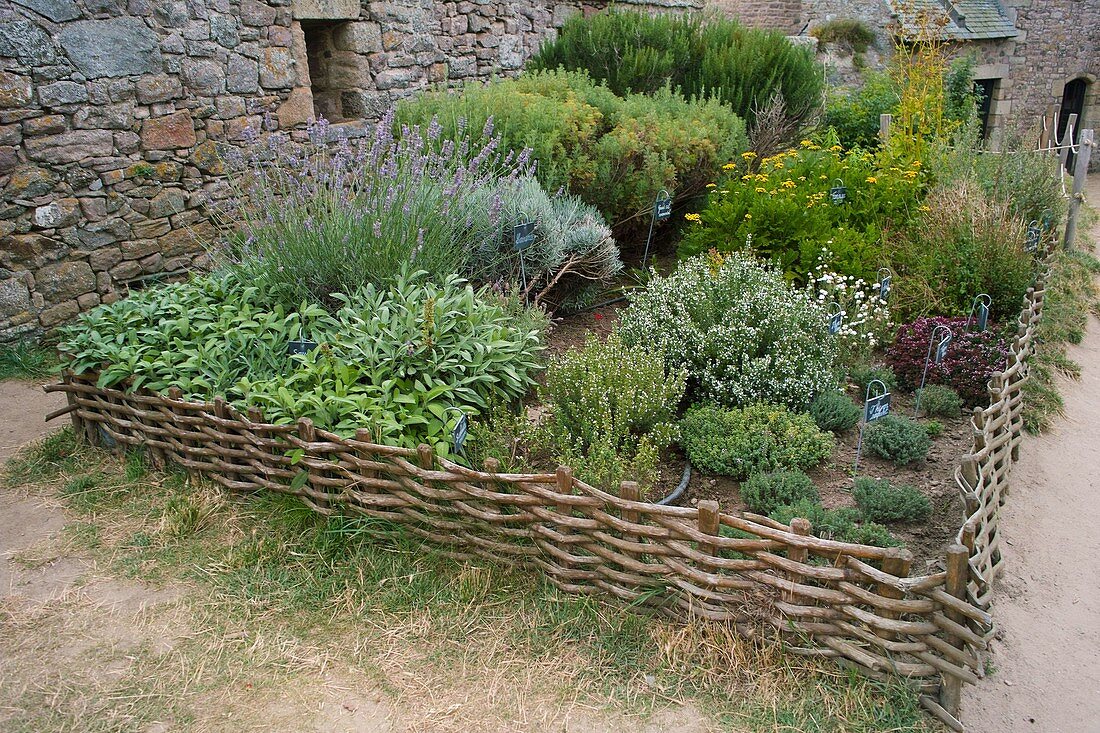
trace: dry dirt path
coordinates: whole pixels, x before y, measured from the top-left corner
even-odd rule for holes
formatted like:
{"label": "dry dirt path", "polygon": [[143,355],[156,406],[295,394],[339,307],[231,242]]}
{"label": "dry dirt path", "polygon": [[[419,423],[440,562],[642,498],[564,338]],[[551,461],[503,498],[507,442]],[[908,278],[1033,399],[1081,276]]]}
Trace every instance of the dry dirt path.
{"label": "dry dirt path", "polygon": [[[1013,733],[1018,730],[1045,733],[1100,731],[1100,383],[1100,321],[1092,317],[1084,343],[1070,350],[1069,356],[1083,366],[1081,381],[1065,384],[1066,414],[1045,436],[1025,439],[1012,479],[1013,490],[1001,518],[1001,531],[1005,541],[1005,574],[995,592],[993,613],[1000,630],[992,658],[993,671],[978,686],[965,689],[962,718],[972,733]],[[1088,198],[1094,205],[1100,201],[1100,175],[1095,175],[1088,185]],[[1100,224],[1093,229],[1093,241],[1100,241]]]}

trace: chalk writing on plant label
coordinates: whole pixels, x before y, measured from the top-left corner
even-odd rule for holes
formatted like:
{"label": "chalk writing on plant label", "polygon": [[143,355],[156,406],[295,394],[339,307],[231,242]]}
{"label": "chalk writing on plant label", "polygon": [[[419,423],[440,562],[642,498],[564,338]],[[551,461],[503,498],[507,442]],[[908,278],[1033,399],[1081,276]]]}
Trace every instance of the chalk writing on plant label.
{"label": "chalk writing on plant label", "polygon": [[880,299],[885,300],[888,298],[892,285],[892,276],[887,275],[881,279],[879,291],[879,295]]}
{"label": "chalk writing on plant label", "polygon": [[886,392],[878,396],[868,399],[865,405],[865,422],[872,422],[887,416],[890,411],[891,392]]}
{"label": "chalk writing on plant label", "polygon": [[659,195],[655,202],[654,217],[656,221],[663,221],[670,218],[672,210],[672,200],[667,194],[663,196]]}
{"label": "chalk writing on plant label", "polygon": [[289,342],[287,348],[287,355],[306,354],[316,349],[318,345],[316,342],[308,340],[295,340]]}
{"label": "chalk writing on plant label", "polygon": [[528,222],[515,225],[513,229],[513,242],[515,250],[521,252],[529,247],[535,240],[535,221]]}
{"label": "chalk writing on plant label", "polygon": [[831,187],[829,191],[830,199],[834,205],[839,205],[845,202],[847,195],[847,187],[838,179],[833,187]]}

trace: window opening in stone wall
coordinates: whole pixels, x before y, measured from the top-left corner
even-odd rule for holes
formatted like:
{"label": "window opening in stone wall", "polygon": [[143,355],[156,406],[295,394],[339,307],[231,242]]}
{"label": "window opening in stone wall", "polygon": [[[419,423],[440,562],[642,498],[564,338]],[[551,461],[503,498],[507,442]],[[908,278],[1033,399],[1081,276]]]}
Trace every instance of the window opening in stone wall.
{"label": "window opening in stone wall", "polygon": [[990,120],[993,101],[999,85],[1000,79],[976,79],[974,83],[974,92],[977,98],[977,112],[979,127],[979,133],[982,140],[986,140],[991,132]]}
{"label": "window opening in stone wall", "polygon": [[336,49],[334,39],[340,28],[346,24],[342,22],[323,22],[311,21],[302,23],[315,116],[333,122],[341,122],[356,117],[345,110],[344,99],[345,95],[352,87],[352,78],[355,74],[356,69],[345,69],[341,63],[341,55]]}

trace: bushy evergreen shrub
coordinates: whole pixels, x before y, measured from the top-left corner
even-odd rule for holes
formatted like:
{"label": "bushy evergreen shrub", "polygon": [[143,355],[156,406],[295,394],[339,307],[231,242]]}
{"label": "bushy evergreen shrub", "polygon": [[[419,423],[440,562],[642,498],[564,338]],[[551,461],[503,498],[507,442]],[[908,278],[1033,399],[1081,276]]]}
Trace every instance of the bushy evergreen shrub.
{"label": "bushy evergreen shrub", "polygon": [[732,20],[684,15],[657,15],[613,9],[590,15],[576,14],[563,25],[555,39],[547,41],[528,63],[529,68],[583,70],[618,94],[636,93],[651,94],[669,86],[687,96],[713,96],[729,106],[751,124],[755,110],[767,104],[777,92],[781,94],[788,114],[798,119],[804,119],[819,107],[823,76],[808,48],[794,46],[779,32],[748,28]]}
{"label": "bushy evergreen shrub", "polygon": [[757,404],[740,409],[727,410],[713,406],[701,406],[689,410],[681,423],[681,442],[693,464],[703,470],[742,479],[757,473],[782,470],[811,468],[827,458],[835,445],[831,434],[821,431],[807,414],[791,412],[784,406]]}
{"label": "bushy evergreen shrub", "polygon": [[847,395],[835,390],[826,390],[816,397],[810,406],[809,411],[815,422],[822,430],[834,432],[842,432],[855,426],[859,421],[861,414],[860,408]]}
{"label": "bushy evergreen shrub", "polygon": [[928,416],[941,417],[956,417],[960,414],[962,407],[962,402],[957,392],[949,387],[941,385],[932,384],[917,390],[916,395],[919,400],[919,407],[921,412]]}
{"label": "bushy evergreen shrub", "polygon": [[906,465],[925,458],[931,446],[931,440],[923,426],[910,418],[892,414],[868,424],[864,431],[864,444],[869,451],[878,456],[892,461],[898,465]]}
{"label": "bushy evergreen shrub", "polygon": [[838,541],[884,547],[894,547],[902,545],[885,527],[880,524],[863,520],[858,510],[850,508],[827,509],[815,501],[805,499],[789,505],[780,506],[769,515],[772,519],[789,525],[793,518],[806,518],[811,524],[811,530],[815,536]]}
{"label": "bushy evergreen shrub", "polygon": [[835,340],[828,337],[826,310],[804,291],[790,286],[777,271],[744,255],[723,256],[714,253],[682,261],[675,271],[666,277],[654,276],[645,289],[636,293],[620,318],[620,332],[625,344],[659,353],[671,369],[687,369],[689,391],[695,401],[734,406],[763,402],[781,403],[803,409],[812,396],[834,386],[833,367],[836,351]]}
{"label": "bushy evergreen shrub", "polygon": [[742,484],[740,490],[741,498],[752,511],[758,514],[766,515],[783,505],[791,504],[804,499],[815,501],[821,500],[819,494],[811,479],[800,470],[781,470],[754,474]]}
{"label": "bushy evergreen shrub", "polygon": [[894,485],[889,480],[861,477],[854,480],[853,496],[863,516],[868,520],[885,524],[898,522],[905,523],[926,521],[931,514],[931,503],[918,489],[908,485]]}
{"label": "bushy evergreen shrub", "polygon": [[942,363],[929,363],[925,385],[939,384],[951,386],[967,406],[988,404],[987,382],[992,374],[1005,367],[1008,351],[1004,339],[992,328],[984,332],[966,331],[967,318],[950,318],[936,317],[920,319],[900,327],[894,343],[887,349],[886,358],[903,389],[914,390],[920,387],[933,331],[941,325],[951,328],[954,335]]}
{"label": "bushy evergreen shrub", "polygon": [[489,83],[471,82],[458,91],[428,92],[398,105],[398,123],[427,127],[435,117],[442,126],[444,136],[460,136],[465,128],[481,130],[488,122],[505,147],[516,149],[530,148],[537,163],[536,176],[547,191],[566,190],[599,209],[618,234],[649,226],[647,216],[659,191],[666,190],[679,200],[699,194],[713,178],[716,170],[748,147],[743,122],[732,110],[716,101],[688,101],[667,90],[650,95],[618,95],[579,72],[544,71]]}

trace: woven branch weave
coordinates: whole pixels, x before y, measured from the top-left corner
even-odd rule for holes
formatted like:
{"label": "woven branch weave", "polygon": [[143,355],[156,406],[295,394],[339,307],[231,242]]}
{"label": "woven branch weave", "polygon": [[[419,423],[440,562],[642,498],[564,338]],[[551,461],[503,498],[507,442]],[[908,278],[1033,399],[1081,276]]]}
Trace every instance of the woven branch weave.
{"label": "woven branch weave", "polygon": [[[988,609],[990,584],[1001,567],[997,521],[1021,435],[1022,387],[1044,298],[1041,286],[1028,292],[1006,369],[990,381],[990,407],[974,411],[974,449],[955,473],[970,512],[957,538],[962,547],[948,548],[946,572],[908,578],[912,555],[907,550],[850,544],[814,537],[806,520],[794,519],[791,527],[752,513],[721,513],[716,502],[702,502],[695,508],[663,506],[638,500],[625,484],[622,497],[603,492],[576,479],[566,466],[550,474],[510,474],[468,468],[433,454],[428,445],[413,449],[374,444],[367,429],[350,440],[314,427],[307,418],[294,425],[268,425],[256,408],[243,415],[219,398],[212,403],[187,402],[175,388],[166,395],[96,387],[94,375],[69,376],[46,390],[66,392],[77,433],[93,444],[106,437],[122,446],[144,446],[157,462],[172,462],[206,476],[232,491],[268,490],[295,495],[324,515],[336,511],[392,520],[459,559],[483,558],[542,571],[553,584],[568,592],[606,595],[683,621],[700,618],[729,622],[748,635],[763,621],[789,636],[795,653],[839,659],[875,676],[898,673],[928,692],[975,682],[982,672],[980,656],[993,629]],[[740,531],[737,538],[721,536],[719,525]],[[938,714],[946,712],[927,696],[921,700]],[[296,462],[288,454],[298,448],[305,454]],[[304,470],[309,474],[304,484],[292,480]]]}

